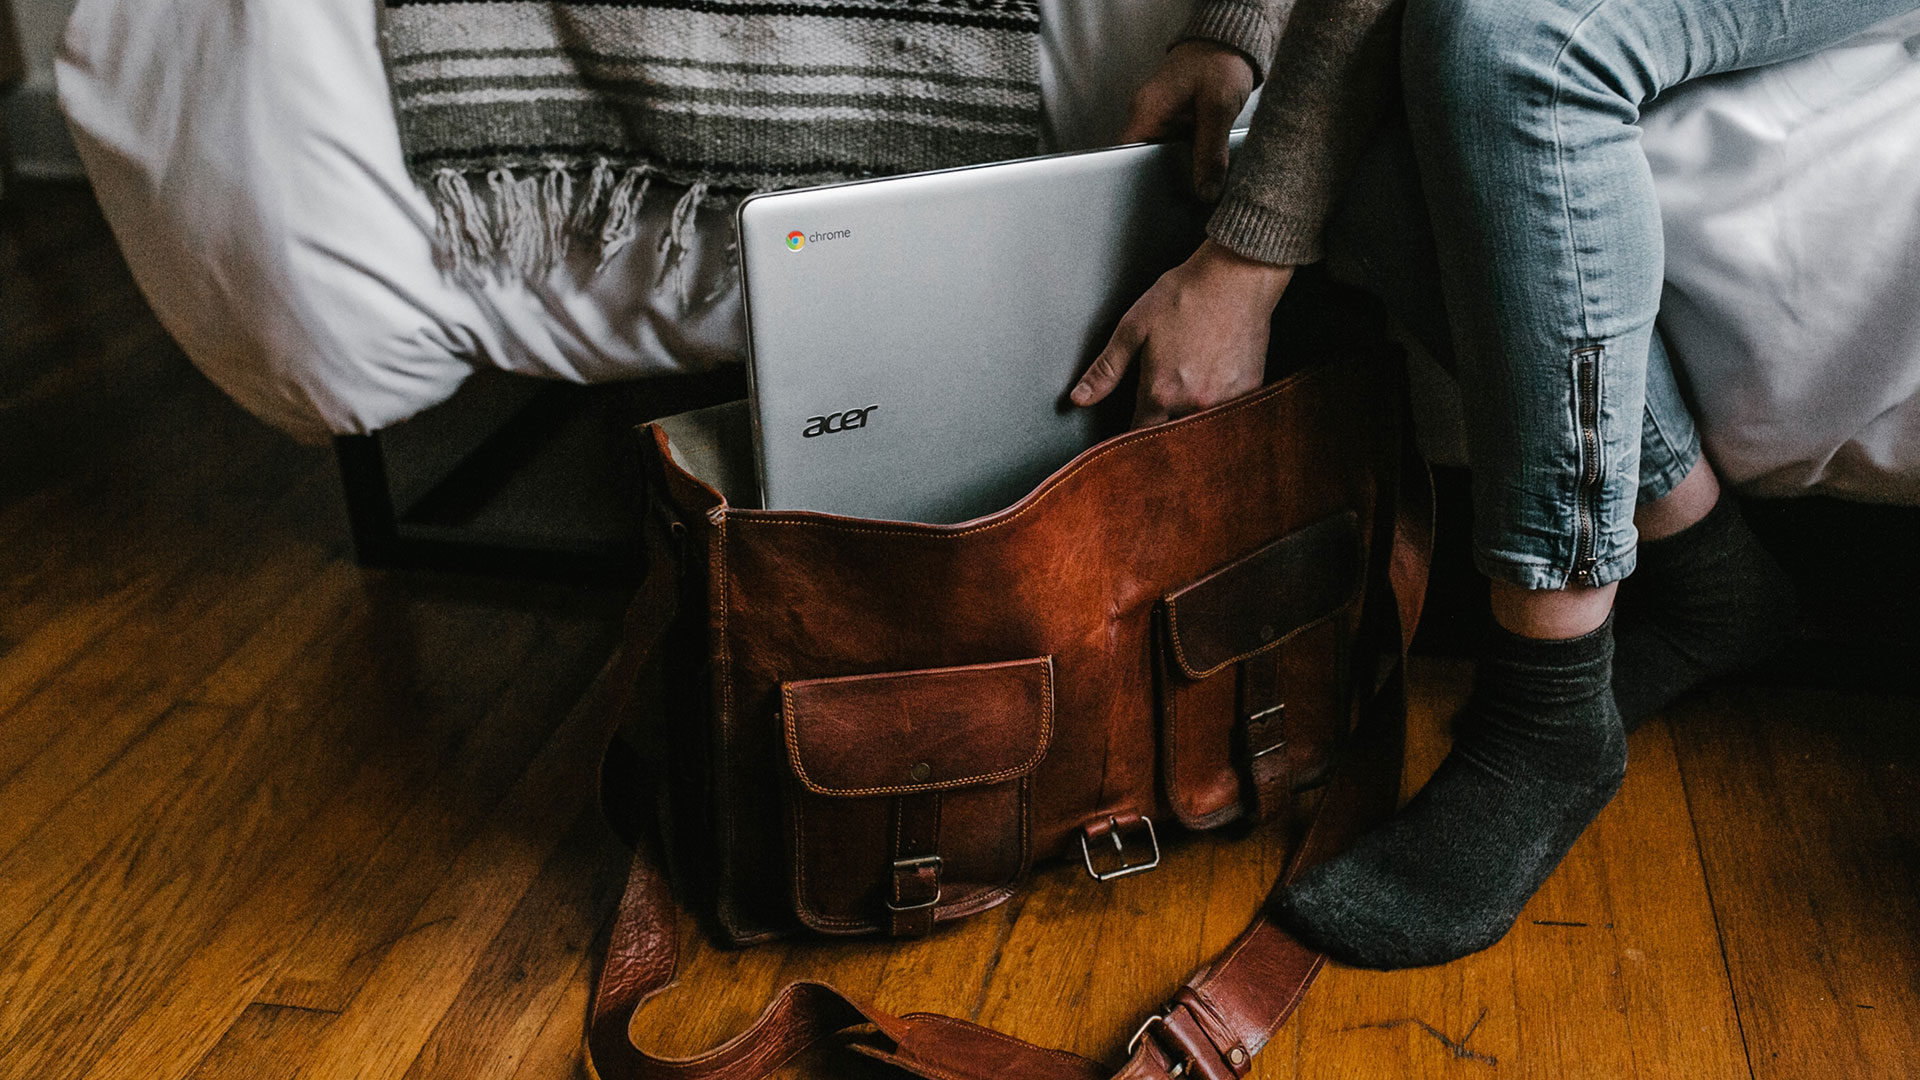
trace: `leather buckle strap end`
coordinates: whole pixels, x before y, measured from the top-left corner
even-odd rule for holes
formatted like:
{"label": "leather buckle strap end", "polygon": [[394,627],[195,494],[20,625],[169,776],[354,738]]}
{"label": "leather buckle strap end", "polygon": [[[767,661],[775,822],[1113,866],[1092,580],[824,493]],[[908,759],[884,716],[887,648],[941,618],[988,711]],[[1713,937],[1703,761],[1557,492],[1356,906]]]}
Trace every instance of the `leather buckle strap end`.
{"label": "leather buckle strap end", "polygon": [[935,885],[933,897],[923,902],[904,904],[897,904],[890,900],[885,905],[895,914],[933,908],[941,902],[943,887],[938,883],[942,860],[938,854],[894,860],[892,867],[896,879],[915,877],[924,872],[933,878]]}
{"label": "leather buckle strap end", "polygon": [[1239,664],[1239,715],[1235,740],[1249,818],[1259,821],[1269,820],[1289,805],[1292,789],[1290,764],[1283,753],[1287,748],[1287,705],[1283,698],[1278,653],[1262,653]]}
{"label": "leather buckle strap end", "polygon": [[893,851],[885,906],[888,910],[886,924],[894,937],[920,937],[931,932],[944,891],[942,878],[943,862],[938,849],[942,797],[937,791],[900,796],[894,799],[894,828]]}
{"label": "leather buckle strap end", "polygon": [[1136,1031],[1128,1043],[1128,1054],[1131,1059],[1138,1055],[1141,1044],[1149,1039],[1168,1063],[1164,1074],[1169,1080],[1185,1077],[1195,1080],[1238,1080],[1251,1070],[1252,1054],[1244,1047],[1236,1044],[1222,1049],[1208,1034],[1206,1028],[1185,1002],[1179,1002],[1163,1013],[1150,1016]]}
{"label": "leather buckle strap end", "polygon": [[[1154,869],[1160,863],[1160,851],[1154,826],[1150,818],[1144,815],[1130,814],[1123,819],[1120,815],[1111,815],[1082,829],[1079,835],[1084,864],[1090,876],[1102,882]],[[1137,826],[1144,828],[1150,853],[1146,859],[1136,862],[1129,859],[1122,831]],[[1118,864],[1104,871],[1096,867],[1089,838],[1096,839],[1103,835],[1111,841]]]}

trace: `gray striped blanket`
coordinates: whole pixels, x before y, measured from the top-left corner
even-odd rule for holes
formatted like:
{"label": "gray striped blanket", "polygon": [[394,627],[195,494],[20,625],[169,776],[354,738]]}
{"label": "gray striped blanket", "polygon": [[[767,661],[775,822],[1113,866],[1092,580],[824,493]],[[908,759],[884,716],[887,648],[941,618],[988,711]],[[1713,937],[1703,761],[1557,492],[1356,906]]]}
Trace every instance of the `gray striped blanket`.
{"label": "gray striped blanket", "polygon": [[444,255],[451,269],[471,277],[501,265],[529,278],[553,268],[577,239],[596,245],[603,263],[632,241],[640,206],[655,178],[683,187],[669,235],[681,235],[702,203],[768,190],[1026,156],[1038,146],[1037,1],[1022,0],[384,0],[386,57],[407,164],[436,206]]}

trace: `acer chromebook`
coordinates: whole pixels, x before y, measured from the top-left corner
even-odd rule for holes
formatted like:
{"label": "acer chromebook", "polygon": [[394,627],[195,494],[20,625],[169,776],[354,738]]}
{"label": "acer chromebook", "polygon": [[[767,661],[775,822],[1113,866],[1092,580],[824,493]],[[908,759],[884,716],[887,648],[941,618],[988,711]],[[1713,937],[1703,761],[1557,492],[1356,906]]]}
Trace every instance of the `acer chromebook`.
{"label": "acer chromebook", "polygon": [[737,213],[749,330],[751,402],[762,506],[895,520],[950,524],[993,512],[1016,501],[1080,451],[1124,427],[1132,405],[1125,387],[1106,409],[1074,409],[1065,397],[1133,300],[1201,243],[1207,208],[1190,195],[1188,148],[1154,143],[749,197]]}

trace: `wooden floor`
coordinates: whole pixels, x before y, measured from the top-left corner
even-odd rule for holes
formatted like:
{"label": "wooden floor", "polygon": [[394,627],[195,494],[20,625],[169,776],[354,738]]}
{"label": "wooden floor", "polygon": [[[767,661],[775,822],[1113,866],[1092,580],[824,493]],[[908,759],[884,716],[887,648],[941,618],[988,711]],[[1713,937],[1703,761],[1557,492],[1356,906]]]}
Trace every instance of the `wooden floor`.
{"label": "wooden floor", "polygon": [[[195,374],[144,311],[83,193],[27,186],[0,215],[0,859],[0,1078],[574,1078],[591,969],[625,867],[593,806],[595,678],[616,636],[620,589],[361,571],[350,563],[329,454],[292,444],[241,415]],[[1332,969],[1259,1062],[1256,1077],[1896,1078],[1920,1075],[1920,759],[1912,698],[1738,685],[1697,695],[1634,737],[1628,785],[1499,946],[1459,964],[1396,975]],[[641,1013],[652,1048],[690,1052],[738,1028],[785,979],[826,976],[889,1007],[945,1010],[1110,1061],[1144,1012],[1241,926],[1280,865],[1278,834],[1250,838],[1177,843],[1159,871],[1101,886],[1071,866],[1045,870],[1024,898],[919,944],[838,943],[690,951],[683,984]],[[1469,670],[1451,660],[1416,667],[1412,783],[1437,761]],[[813,1062],[807,1076],[845,1075],[836,1062]]]}

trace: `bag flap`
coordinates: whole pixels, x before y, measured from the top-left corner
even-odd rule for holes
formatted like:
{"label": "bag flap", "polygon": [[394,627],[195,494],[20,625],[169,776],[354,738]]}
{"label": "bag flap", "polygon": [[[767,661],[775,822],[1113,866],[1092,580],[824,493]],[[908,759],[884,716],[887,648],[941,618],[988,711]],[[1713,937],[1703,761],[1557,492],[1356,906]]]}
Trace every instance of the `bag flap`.
{"label": "bag flap", "polygon": [[1350,511],[1297,530],[1164,598],[1169,643],[1178,666],[1189,679],[1202,679],[1266,649],[1276,647],[1293,635],[1341,611],[1360,593],[1364,568],[1364,552],[1357,517]]}
{"label": "bag flap", "polygon": [[1053,731],[1053,670],[1051,656],[1027,660],[951,668],[790,682],[782,685],[784,735],[793,772],[807,789],[819,795],[851,796],[899,795],[995,783],[1028,775],[1045,756]]}

